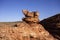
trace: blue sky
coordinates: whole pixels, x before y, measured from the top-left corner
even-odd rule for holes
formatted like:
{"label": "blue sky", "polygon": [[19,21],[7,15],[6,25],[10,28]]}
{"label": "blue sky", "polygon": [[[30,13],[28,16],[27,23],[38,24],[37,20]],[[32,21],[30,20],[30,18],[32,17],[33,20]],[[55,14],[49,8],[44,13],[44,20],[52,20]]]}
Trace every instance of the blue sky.
{"label": "blue sky", "polygon": [[30,11],[38,11],[40,14],[39,19],[41,20],[47,18],[56,14],[60,13],[60,0],[0,0],[0,22],[9,22],[16,21],[20,21],[24,16],[22,12],[23,9],[26,9]]}

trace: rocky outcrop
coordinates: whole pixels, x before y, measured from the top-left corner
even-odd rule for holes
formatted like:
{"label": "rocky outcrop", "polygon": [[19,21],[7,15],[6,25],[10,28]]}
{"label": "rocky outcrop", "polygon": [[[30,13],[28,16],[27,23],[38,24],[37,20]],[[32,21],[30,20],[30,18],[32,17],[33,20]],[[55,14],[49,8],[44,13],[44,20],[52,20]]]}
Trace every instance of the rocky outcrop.
{"label": "rocky outcrop", "polygon": [[[52,34],[51,36],[49,32],[45,30],[43,26],[40,24],[39,23],[39,18],[38,17],[39,13],[37,12],[30,12],[26,10],[23,10],[23,12],[25,16],[22,20],[23,20],[23,21],[14,25],[14,28],[12,25],[11,27],[8,25],[6,25],[2,27],[0,27],[0,40],[58,40],[56,39],[52,36]],[[35,20],[35,18],[36,18],[36,19]]]}
{"label": "rocky outcrop", "polygon": [[30,22],[34,23],[38,23],[39,21],[39,17],[38,19],[39,13],[37,12],[30,12],[26,10],[24,10],[22,11],[25,16],[26,17],[21,20],[25,21],[29,23]]}
{"label": "rocky outcrop", "polygon": [[53,36],[59,40],[60,40],[60,14],[57,14],[53,16],[48,18],[41,21],[40,22],[44,27],[46,30],[50,32]]}

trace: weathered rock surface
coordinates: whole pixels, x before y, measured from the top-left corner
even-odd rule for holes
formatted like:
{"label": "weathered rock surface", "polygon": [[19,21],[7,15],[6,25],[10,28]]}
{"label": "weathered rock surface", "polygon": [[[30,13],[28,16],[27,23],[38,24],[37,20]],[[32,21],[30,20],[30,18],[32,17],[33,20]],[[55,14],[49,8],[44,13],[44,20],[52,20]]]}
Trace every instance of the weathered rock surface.
{"label": "weathered rock surface", "polygon": [[58,15],[55,15],[46,19],[45,19],[39,22],[44,26],[44,27],[46,30],[50,32],[53,36],[59,40],[60,40],[60,14],[56,14]]}
{"label": "weathered rock surface", "polygon": [[8,27],[7,25],[2,27],[0,27],[0,40],[49,40],[47,39],[51,40],[55,40],[43,27],[42,25],[38,24],[27,24],[26,22],[17,23],[20,25],[17,27]]}
{"label": "weathered rock surface", "polygon": [[[24,12],[25,17],[27,19],[28,18],[29,20],[25,20],[24,18],[22,22],[13,25],[13,26],[10,26],[10,25],[5,25],[0,27],[0,40],[57,40],[57,39],[55,39],[52,35],[50,35],[50,33],[44,29],[44,27],[41,24],[39,24],[39,21],[36,21],[36,22],[35,21],[30,21],[30,20],[35,20],[34,18],[36,18],[38,20],[38,15],[36,15],[37,12],[34,13],[34,12],[31,15],[33,15],[33,16],[30,16],[30,13],[28,13],[29,15],[27,15],[26,13],[28,12],[24,10],[25,12]],[[32,18],[33,17],[33,19],[29,19],[29,18]],[[28,16],[30,17],[28,18]],[[35,17],[35,16],[37,16]],[[26,15],[25,14],[26,14]],[[37,17],[37,18],[36,17]]]}
{"label": "weathered rock surface", "polygon": [[26,10],[23,10],[23,13],[25,16],[26,17],[21,20],[28,22],[29,24],[29,22],[38,23],[39,21],[39,17],[38,19],[39,13],[37,12],[30,12]]}

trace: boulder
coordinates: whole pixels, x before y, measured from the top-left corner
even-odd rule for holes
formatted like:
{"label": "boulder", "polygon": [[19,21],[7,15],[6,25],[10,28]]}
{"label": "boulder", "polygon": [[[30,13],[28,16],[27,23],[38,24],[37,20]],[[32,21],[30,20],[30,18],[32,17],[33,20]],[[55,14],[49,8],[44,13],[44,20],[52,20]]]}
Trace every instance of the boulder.
{"label": "boulder", "polygon": [[38,23],[39,21],[39,17],[38,19],[39,13],[34,11],[35,12],[29,12],[28,10],[24,10],[22,11],[25,16],[22,20],[26,22],[27,22],[31,23],[29,22]]}

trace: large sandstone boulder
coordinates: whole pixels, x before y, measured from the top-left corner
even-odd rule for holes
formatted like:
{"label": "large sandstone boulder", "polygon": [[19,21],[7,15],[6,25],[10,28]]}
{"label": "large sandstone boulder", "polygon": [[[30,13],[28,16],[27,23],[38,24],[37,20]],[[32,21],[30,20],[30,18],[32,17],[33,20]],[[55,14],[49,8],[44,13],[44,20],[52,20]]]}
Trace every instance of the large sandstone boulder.
{"label": "large sandstone boulder", "polygon": [[25,16],[22,20],[28,22],[38,23],[39,21],[39,17],[38,19],[39,13],[34,11],[35,12],[29,12],[28,10],[24,10],[22,11]]}

